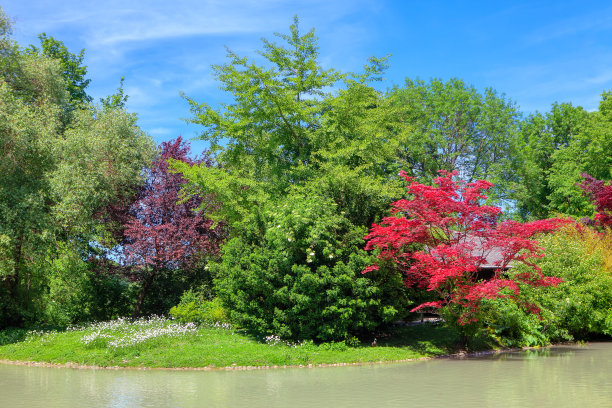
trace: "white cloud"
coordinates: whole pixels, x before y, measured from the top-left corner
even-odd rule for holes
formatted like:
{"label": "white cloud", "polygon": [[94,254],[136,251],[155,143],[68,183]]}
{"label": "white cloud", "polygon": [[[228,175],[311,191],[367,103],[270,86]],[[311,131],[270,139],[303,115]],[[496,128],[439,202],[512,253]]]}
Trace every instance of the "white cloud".
{"label": "white cloud", "polygon": [[155,137],[175,137],[174,133],[174,129],[163,127],[157,127],[159,128],[155,128],[149,129],[148,133],[152,136]]}
{"label": "white cloud", "polygon": [[601,85],[608,84],[608,86],[612,85],[612,70],[610,69],[605,69],[602,71],[597,73],[586,78],[585,82],[589,84],[597,85]]}
{"label": "white cloud", "polygon": [[306,14],[305,18],[315,17],[323,23],[337,18],[366,2],[358,1],[299,0],[288,3],[282,0],[216,0],[150,1],[144,0],[92,2],[82,1],[40,2],[28,5],[12,0],[5,7],[8,12],[16,14],[17,19],[27,21],[28,27],[24,29],[30,33],[35,32],[61,30],[69,26],[78,27],[78,32],[88,46],[101,47],[126,43],[202,35],[223,35],[273,31],[287,25],[287,17],[299,12]]}

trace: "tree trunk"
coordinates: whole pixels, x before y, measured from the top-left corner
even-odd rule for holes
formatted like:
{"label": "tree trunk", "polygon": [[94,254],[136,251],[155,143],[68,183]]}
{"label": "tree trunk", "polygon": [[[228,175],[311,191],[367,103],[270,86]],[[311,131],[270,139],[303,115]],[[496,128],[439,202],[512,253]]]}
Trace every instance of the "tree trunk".
{"label": "tree trunk", "polygon": [[17,289],[20,277],[22,273],[22,254],[23,250],[24,230],[23,225],[16,233],[16,239],[15,245],[13,251],[13,274],[8,276],[7,278],[9,297],[11,297],[13,302],[17,302]]}
{"label": "tree trunk", "polygon": [[131,317],[134,318],[138,318],[140,314],[141,309],[144,299],[156,273],[156,269],[152,269],[151,273],[147,277],[144,281],[140,292],[138,296],[137,302]]}

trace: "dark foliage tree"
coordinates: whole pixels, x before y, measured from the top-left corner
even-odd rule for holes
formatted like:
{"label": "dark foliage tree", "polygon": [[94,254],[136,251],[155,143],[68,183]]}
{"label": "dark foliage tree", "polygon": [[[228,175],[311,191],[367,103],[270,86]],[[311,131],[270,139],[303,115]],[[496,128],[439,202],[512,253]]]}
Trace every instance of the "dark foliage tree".
{"label": "dark foliage tree", "polygon": [[[169,162],[173,160],[180,161],[191,166],[195,164],[212,166],[211,160],[205,156],[195,159],[189,159],[189,145],[179,137],[173,141],[162,143],[160,153],[151,165],[146,183],[130,207],[130,214],[125,225],[123,251],[125,262],[130,268],[132,276],[142,283],[133,313],[134,316],[138,316],[147,293],[155,277],[163,270],[184,270],[194,266],[198,257],[216,254],[223,239],[223,229],[221,224],[214,225],[212,220],[203,217],[201,212],[196,211],[203,203],[203,198],[195,196],[182,200],[180,195],[181,189],[185,181],[181,175],[169,170]],[[211,200],[207,205],[213,205]]]}
{"label": "dark foliage tree", "polygon": [[592,222],[599,226],[604,227],[612,228],[612,181],[599,180],[586,173],[582,173],[583,182],[578,185],[582,190],[584,195],[591,200],[594,204],[597,212],[593,220],[588,219],[590,224]]}

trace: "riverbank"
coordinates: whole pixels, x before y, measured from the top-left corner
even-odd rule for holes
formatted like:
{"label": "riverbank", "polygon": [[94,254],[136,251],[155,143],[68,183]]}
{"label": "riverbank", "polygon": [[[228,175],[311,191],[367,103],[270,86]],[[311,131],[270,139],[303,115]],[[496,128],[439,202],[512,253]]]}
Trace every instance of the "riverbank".
{"label": "riverbank", "polygon": [[[140,325],[125,320],[60,331],[32,332],[13,335],[9,343],[0,346],[0,360],[27,365],[40,365],[63,366],[75,368],[154,368],[177,369],[254,369],[268,367],[296,367],[345,365],[395,361],[408,361],[447,355],[456,352],[457,336],[450,329],[438,325],[426,324],[419,326],[397,328],[377,339],[375,348],[370,342],[348,344],[344,342],[316,344],[311,342],[289,343],[273,337],[262,339],[252,337],[242,331],[227,327],[181,325],[161,319],[154,321],[142,321]],[[10,338],[5,332],[4,339]]]}
{"label": "riverbank", "polygon": [[297,368],[313,368],[332,367],[361,366],[381,364],[388,364],[401,363],[430,360],[435,359],[462,359],[470,357],[493,355],[497,354],[531,350],[541,350],[556,346],[554,345],[543,347],[532,347],[512,348],[494,349],[481,351],[469,352],[462,351],[451,354],[436,355],[397,360],[366,361],[354,362],[289,365],[243,366],[237,366],[235,365],[223,367],[210,366],[200,367],[157,367],[135,366],[106,366],[84,365],[71,362],[63,363],[54,363],[30,361],[0,359],[0,364],[33,367],[83,369],[120,370],[145,370],[180,371],[240,371]]}

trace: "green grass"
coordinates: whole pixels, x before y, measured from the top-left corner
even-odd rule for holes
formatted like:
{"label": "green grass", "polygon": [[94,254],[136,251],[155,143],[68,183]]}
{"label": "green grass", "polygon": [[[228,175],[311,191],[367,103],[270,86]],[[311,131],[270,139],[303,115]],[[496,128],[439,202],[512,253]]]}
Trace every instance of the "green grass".
{"label": "green grass", "polygon": [[272,340],[266,341],[254,338],[239,330],[220,327],[182,325],[163,319],[153,319],[131,322],[122,320],[62,331],[33,332],[15,331],[0,332],[0,354],[0,359],[64,364],[69,363],[92,366],[147,367],[208,367],[314,365],[325,364],[391,361],[443,355],[454,351],[459,338],[451,330],[442,326],[426,325],[398,328],[377,340],[377,347],[372,347],[369,343],[350,348],[343,342],[316,345],[310,342],[295,344]]}

